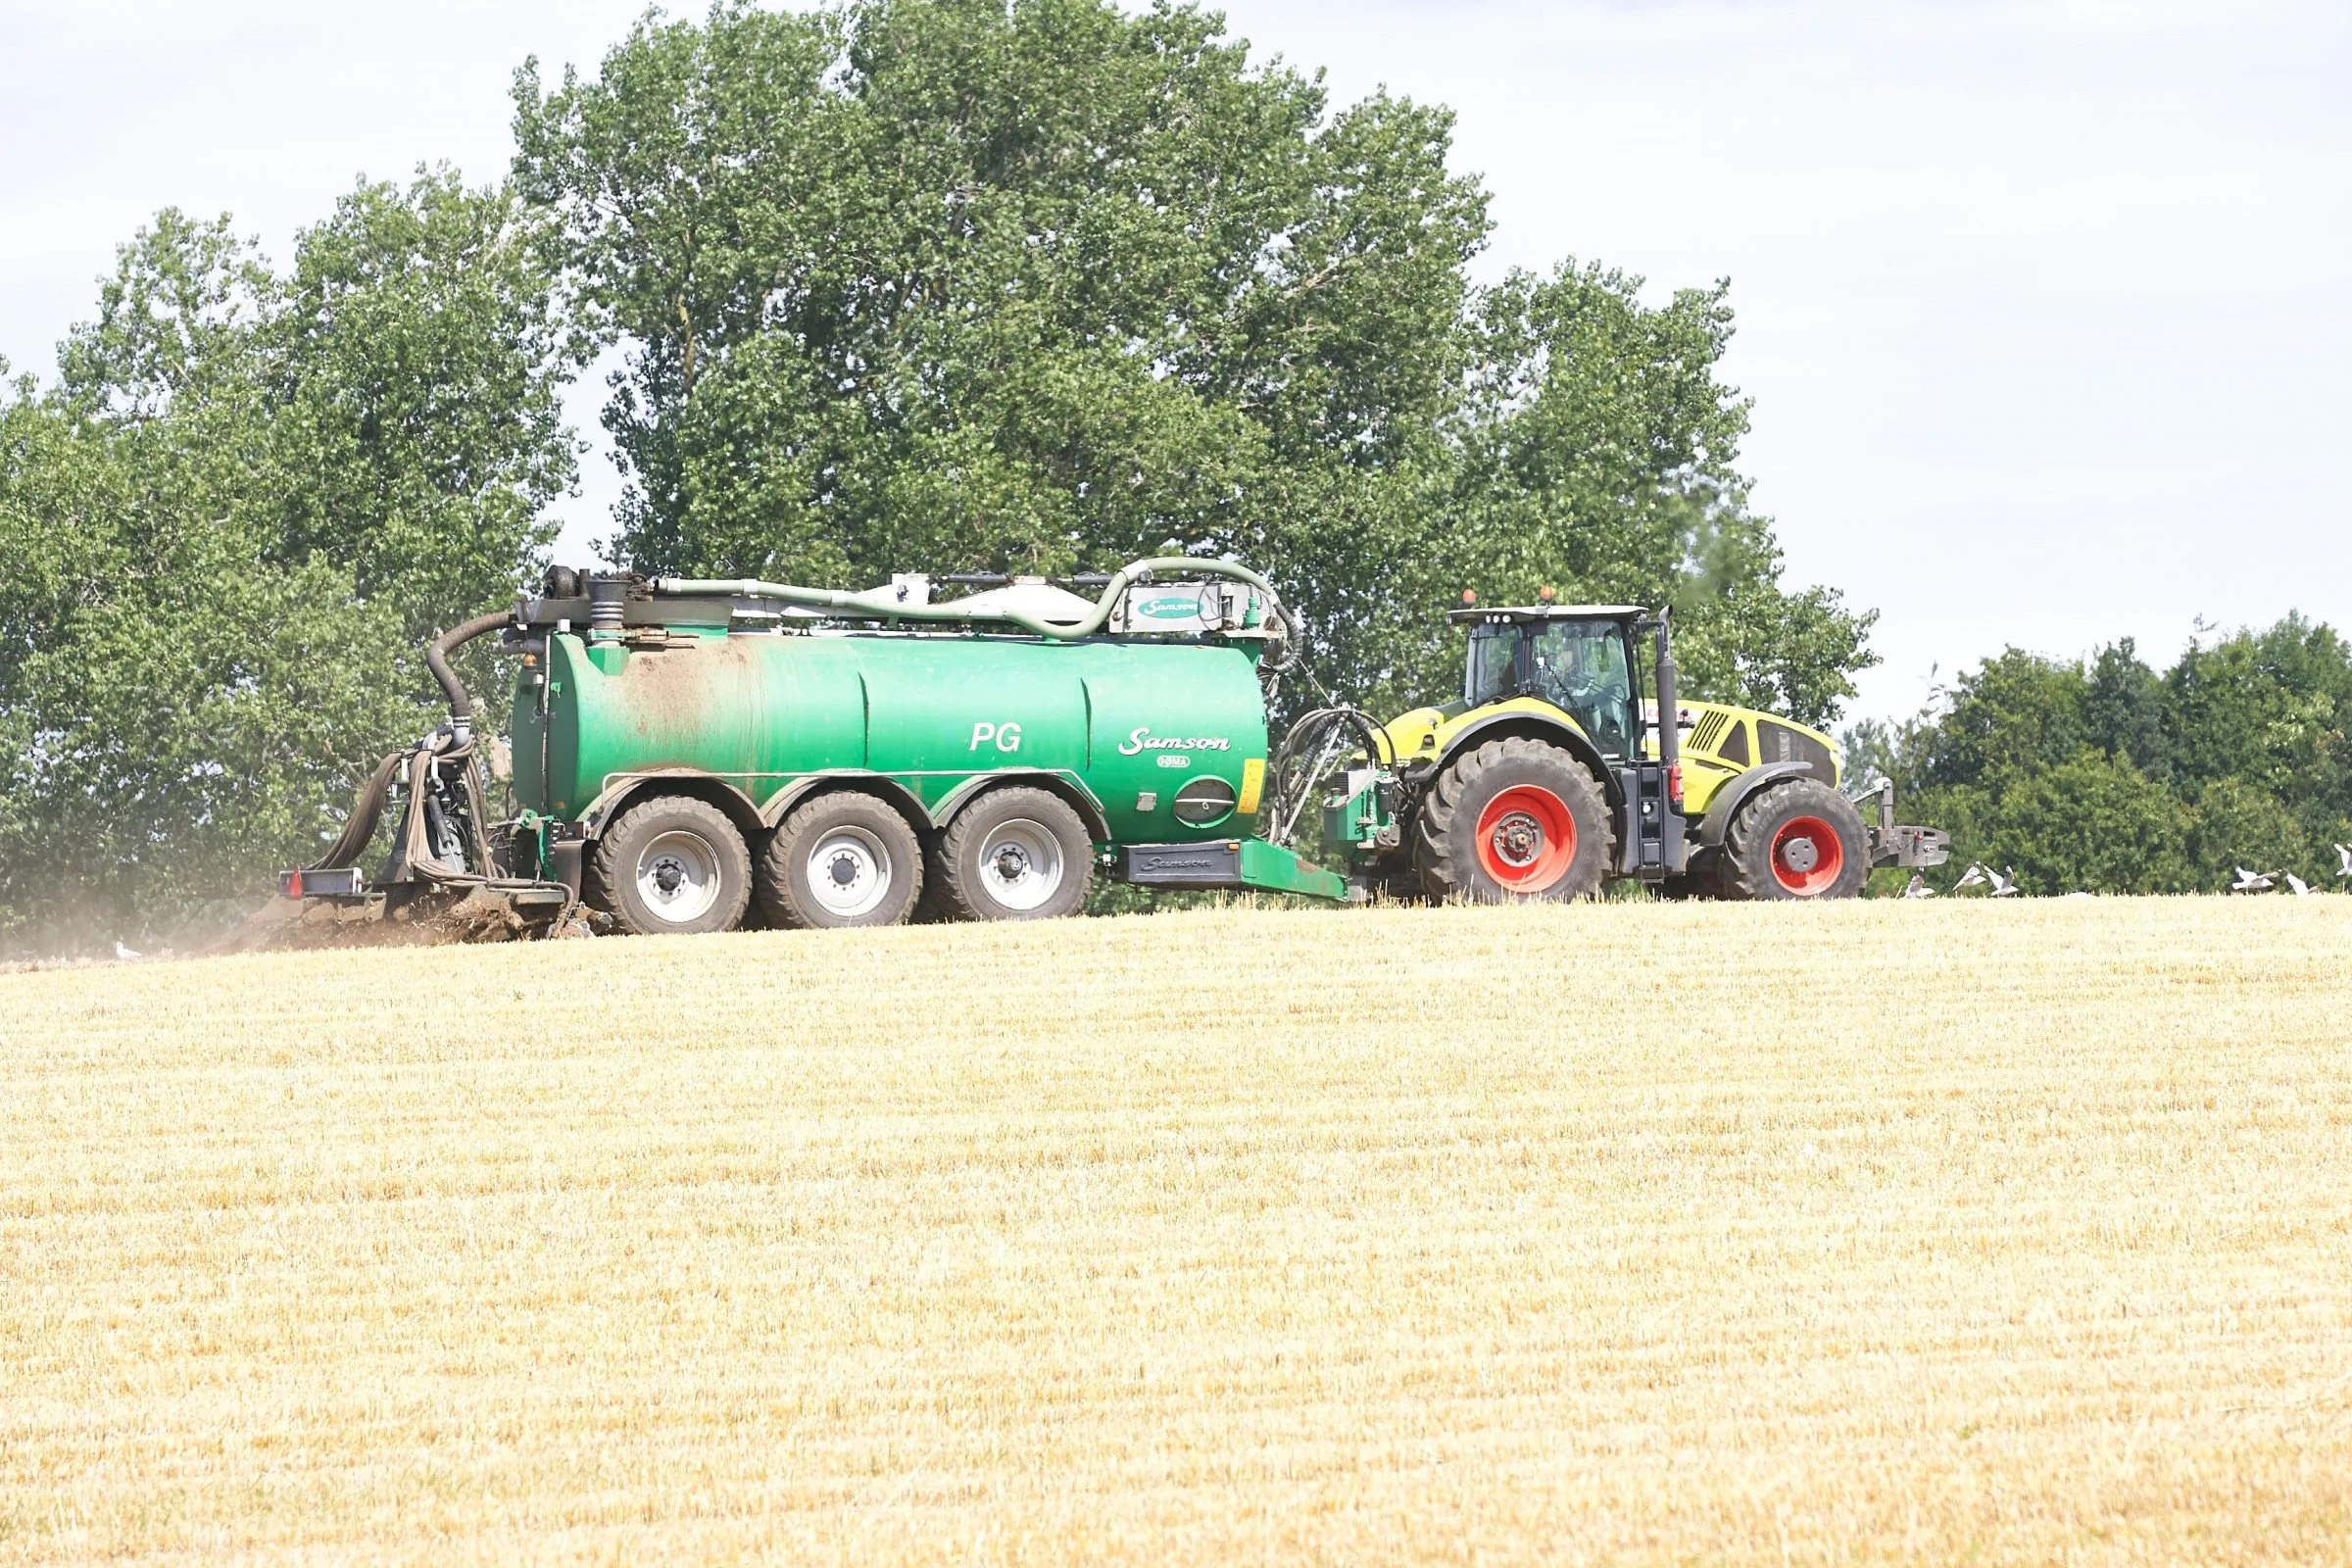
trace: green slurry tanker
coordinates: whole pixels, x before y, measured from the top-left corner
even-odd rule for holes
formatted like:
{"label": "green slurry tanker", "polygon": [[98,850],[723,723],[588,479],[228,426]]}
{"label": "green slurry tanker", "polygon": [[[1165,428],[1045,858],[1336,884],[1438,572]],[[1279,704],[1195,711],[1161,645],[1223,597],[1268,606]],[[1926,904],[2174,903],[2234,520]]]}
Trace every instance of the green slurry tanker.
{"label": "green slurry tanker", "polygon": [[[453,628],[426,655],[450,701],[451,721],[374,770],[338,840],[316,865],[282,875],[284,894],[341,921],[464,912],[480,935],[610,928],[644,934],[725,931],[754,911],[789,928],[890,924],[915,917],[1028,920],[1076,912],[1097,874],[1148,887],[1251,888],[1336,901],[1391,896],[1497,902],[1586,897],[1613,878],[1639,878],[1671,895],[1752,897],[1850,896],[1872,863],[1936,864],[1942,835],[1892,824],[1889,795],[1871,825],[1838,787],[1836,748],[1816,732],[1749,710],[1677,703],[1664,616],[1625,606],[1476,611],[1463,697],[1383,723],[1351,708],[1314,710],[1269,749],[1267,692],[1300,657],[1299,625],[1264,577],[1232,562],[1170,556],[1070,580],[905,576],[858,594],[769,583],[550,570],[542,596]],[[458,645],[496,632],[518,665],[508,740],[476,736],[472,701],[448,662]],[[357,866],[388,813],[392,848],[373,879]],[[1307,862],[1292,848],[1302,828],[1317,831],[1336,871]]]}

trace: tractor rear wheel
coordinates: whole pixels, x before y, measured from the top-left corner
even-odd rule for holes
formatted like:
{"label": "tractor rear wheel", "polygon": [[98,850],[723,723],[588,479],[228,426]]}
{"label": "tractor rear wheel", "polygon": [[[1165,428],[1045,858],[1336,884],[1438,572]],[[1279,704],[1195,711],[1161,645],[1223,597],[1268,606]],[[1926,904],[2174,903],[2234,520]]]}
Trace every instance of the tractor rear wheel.
{"label": "tractor rear wheel", "polygon": [[840,928],[897,924],[906,920],[920,895],[923,881],[923,848],[907,821],[886,802],[855,789],[822,794],[796,807],[776,829],[759,865],[758,890],[760,906],[780,928]]}
{"label": "tractor rear wheel", "polygon": [[594,886],[621,927],[636,934],[700,934],[731,929],[741,920],[751,896],[751,863],[743,838],[726,814],[705,801],[686,796],[665,795],[650,798],[628,808],[597,842],[592,858]]}
{"label": "tractor rear wheel", "polygon": [[1483,904],[1576,900],[1595,895],[1615,857],[1613,829],[1605,800],[1591,773],[1568,752],[1530,738],[1514,737],[1487,743],[1448,764],[1424,794],[1415,830],[1415,856],[1424,888],[1436,900],[1461,899]]}
{"label": "tractor rear wheel", "polygon": [[1086,899],[1093,868],[1093,841],[1083,821],[1068,804],[1048,790],[1018,786],[992,789],[959,810],[945,835],[940,854],[942,890],[956,918],[985,920],[1035,920],[1076,913]]}
{"label": "tractor rear wheel", "polygon": [[1723,898],[1739,900],[1801,900],[1849,898],[1858,895],[1870,869],[1860,814],[1841,793],[1815,780],[1798,780],[1765,789],[1741,807],[1725,837],[1719,884]]}

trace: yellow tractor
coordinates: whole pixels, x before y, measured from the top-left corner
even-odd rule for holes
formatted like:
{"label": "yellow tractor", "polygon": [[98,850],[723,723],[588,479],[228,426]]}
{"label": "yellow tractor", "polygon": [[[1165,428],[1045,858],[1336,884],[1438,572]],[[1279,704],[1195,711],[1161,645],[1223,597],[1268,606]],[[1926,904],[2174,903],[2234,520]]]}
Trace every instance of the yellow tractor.
{"label": "yellow tractor", "polygon": [[[1300,805],[1346,751],[1352,753],[1323,814],[1324,839],[1347,856],[1359,897],[1377,890],[1411,898],[1495,903],[1589,898],[1611,880],[1638,878],[1665,897],[1791,900],[1854,897],[1875,865],[1917,867],[1941,863],[1949,850],[1942,831],[1893,823],[1891,786],[1879,780],[1858,801],[1844,792],[1839,748],[1822,732],[1766,711],[1678,699],[1666,613],[1638,607],[1542,604],[1525,608],[1464,608],[1449,616],[1470,631],[1462,696],[1380,722],[1350,709],[1324,709],[1300,717],[1273,761],[1276,835],[1295,832]],[[1636,650],[1644,637],[1655,640],[1647,670]]]}

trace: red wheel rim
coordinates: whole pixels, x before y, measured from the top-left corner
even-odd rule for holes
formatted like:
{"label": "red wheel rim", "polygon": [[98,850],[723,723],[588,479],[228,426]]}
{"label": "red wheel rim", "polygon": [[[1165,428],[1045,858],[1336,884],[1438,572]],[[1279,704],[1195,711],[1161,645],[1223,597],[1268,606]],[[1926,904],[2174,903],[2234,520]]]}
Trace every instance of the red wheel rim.
{"label": "red wheel rim", "polygon": [[1815,816],[1801,816],[1790,819],[1777,831],[1772,842],[1771,864],[1775,879],[1784,890],[1800,897],[1817,896],[1837,884],[1843,867],[1843,844],[1833,825]]}
{"label": "red wheel rim", "polygon": [[1506,891],[1521,894],[1542,893],[1565,876],[1575,857],[1578,837],[1574,819],[1560,797],[1538,785],[1513,786],[1497,794],[1481,811],[1475,839],[1481,870]]}

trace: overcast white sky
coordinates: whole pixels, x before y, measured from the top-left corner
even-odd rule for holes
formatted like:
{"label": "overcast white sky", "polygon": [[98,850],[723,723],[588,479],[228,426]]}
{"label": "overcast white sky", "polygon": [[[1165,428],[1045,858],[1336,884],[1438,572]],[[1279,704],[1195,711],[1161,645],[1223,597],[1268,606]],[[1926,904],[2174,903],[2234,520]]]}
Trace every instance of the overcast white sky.
{"label": "overcast white sky", "polygon": [[[2347,4],[1899,3],[1588,4],[1511,0],[1235,0],[1233,30],[1303,66],[1324,65],[1342,101],[1379,86],[1458,110],[1458,165],[1486,176],[1497,221],[1489,270],[1593,257],[1646,275],[1657,290],[1729,276],[1741,326],[1728,372],[1757,403],[1745,463],[1798,580],[1827,582],[1883,613],[1861,711],[1907,712],[1926,696],[1932,666],[1948,674],[2010,642],[2063,656],[2129,634],[2160,662],[2178,652],[2195,622],[2265,623],[2291,608],[2352,629],[2352,507],[2344,477],[2352,396],[2352,10]],[[509,76],[525,54],[591,67],[641,8],[627,0],[418,0],[0,3],[0,357],[46,373],[67,324],[87,316],[116,246],[159,206],[231,213],[276,256],[359,175],[403,176],[417,161],[446,159],[483,180],[506,168]],[[603,535],[614,482],[600,457],[564,517],[571,554]],[[597,436],[593,386],[574,399],[583,435]]]}

